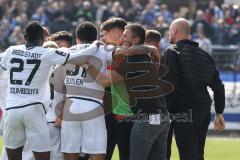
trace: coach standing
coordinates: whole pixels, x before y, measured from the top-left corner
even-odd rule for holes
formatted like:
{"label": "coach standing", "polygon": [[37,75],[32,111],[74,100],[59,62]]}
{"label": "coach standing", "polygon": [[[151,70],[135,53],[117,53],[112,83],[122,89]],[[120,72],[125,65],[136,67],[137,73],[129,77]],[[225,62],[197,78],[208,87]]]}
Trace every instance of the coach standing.
{"label": "coach standing", "polygon": [[[174,45],[166,50],[165,51],[163,59],[163,63],[169,68],[169,71],[165,78],[167,80],[174,84],[176,90],[166,97],[167,101],[168,109],[172,116],[171,126],[174,131],[177,145],[180,156],[180,160],[204,160],[204,149],[207,132],[211,117],[211,113],[210,110],[212,101],[208,92],[207,87],[211,88],[214,94],[214,98],[216,115],[214,125],[214,129],[218,131],[223,130],[225,126],[224,119],[222,114],[225,107],[225,93],[224,86],[219,77],[219,73],[215,66],[213,59],[206,52],[199,48],[198,43],[189,40],[190,34],[190,28],[189,23],[186,19],[180,18],[172,22],[169,29],[169,37],[170,43]],[[171,138],[171,133],[168,137]]]}

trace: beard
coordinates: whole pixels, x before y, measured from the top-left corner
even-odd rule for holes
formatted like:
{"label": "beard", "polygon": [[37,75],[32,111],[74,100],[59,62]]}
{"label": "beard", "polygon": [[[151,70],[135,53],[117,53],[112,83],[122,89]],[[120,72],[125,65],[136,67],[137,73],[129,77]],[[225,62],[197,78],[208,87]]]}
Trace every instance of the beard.
{"label": "beard", "polygon": [[175,44],[176,43],[174,39],[171,39],[169,40],[170,44]]}

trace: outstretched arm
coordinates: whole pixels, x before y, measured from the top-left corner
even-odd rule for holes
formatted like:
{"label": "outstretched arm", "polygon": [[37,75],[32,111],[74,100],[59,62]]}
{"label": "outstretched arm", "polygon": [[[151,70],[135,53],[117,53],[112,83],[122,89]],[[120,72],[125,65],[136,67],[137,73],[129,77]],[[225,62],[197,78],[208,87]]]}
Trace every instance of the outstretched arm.
{"label": "outstretched arm", "polygon": [[77,65],[82,65],[88,63],[88,61],[91,57],[95,56],[96,53],[98,48],[96,44],[93,44],[91,45],[85,49],[81,50],[70,50],[70,55],[68,60],[67,63],[69,63]]}
{"label": "outstretched arm", "polygon": [[104,74],[102,73],[96,68],[92,65],[90,65],[87,70],[87,71],[92,77],[96,79],[97,83],[98,83],[105,87],[110,86],[114,83],[116,83],[124,80],[122,76],[118,73],[116,71],[112,70],[107,74]]}
{"label": "outstretched arm", "polygon": [[0,77],[7,69],[6,61],[8,59],[6,57],[8,56],[6,55],[10,53],[10,48],[8,48],[5,52],[1,53],[0,54]]}
{"label": "outstretched arm", "polygon": [[160,53],[158,49],[156,47],[147,45],[136,45],[134,46],[133,46],[129,48],[117,48],[115,52],[114,57],[123,56],[130,56],[146,54],[150,54],[153,59],[155,63],[160,64]]}

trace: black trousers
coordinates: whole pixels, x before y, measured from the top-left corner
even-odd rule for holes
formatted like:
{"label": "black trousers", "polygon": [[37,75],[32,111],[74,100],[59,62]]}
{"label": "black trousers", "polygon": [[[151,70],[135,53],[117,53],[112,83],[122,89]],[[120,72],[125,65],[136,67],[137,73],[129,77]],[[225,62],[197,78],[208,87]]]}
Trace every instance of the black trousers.
{"label": "black trousers", "polygon": [[170,125],[169,133],[168,131],[167,145],[167,150],[166,157],[167,155],[167,160],[170,160],[171,156],[171,151],[172,143],[173,131],[172,122]]}
{"label": "black trousers", "polygon": [[184,113],[186,113],[189,115],[186,119],[186,114],[182,113],[177,113],[172,115],[174,115],[179,114],[176,116],[172,116],[175,117],[171,123],[171,125],[168,140],[168,144],[167,159],[170,160],[171,153],[171,149],[172,137],[174,131],[177,146],[179,153],[180,160],[204,160],[204,150],[206,138],[207,133],[209,124],[211,119],[211,114],[209,110],[191,110],[191,112],[188,111]]}
{"label": "black trousers", "polygon": [[106,124],[108,137],[107,142],[107,153],[105,159],[106,160],[111,160],[114,150],[116,145],[118,145],[119,155],[119,160],[129,160],[130,152],[130,139],[132,127],[132,122],[119,121],[115,119],[115,118],[114,114],[110,113],[105,116],[105,118]]}

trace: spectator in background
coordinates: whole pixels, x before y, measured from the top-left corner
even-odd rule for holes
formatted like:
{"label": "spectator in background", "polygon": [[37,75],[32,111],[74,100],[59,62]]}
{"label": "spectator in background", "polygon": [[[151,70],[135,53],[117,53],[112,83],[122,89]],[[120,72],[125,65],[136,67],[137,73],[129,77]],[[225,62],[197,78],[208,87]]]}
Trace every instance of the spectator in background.
{"label": "spectator in background", "polygon": [[205,35],[209,36],[208,37],[208,38],[212,36],[212,29],[211,27],[204,18],[204,14],[202,10],[198,10],[196,14],[196,19],[193,24],[191,28],[192,35],[194,33],[196,33],[196,29],[198,25],[202,25],[204,30]]}
{"label": "spectator in background", "polygon": [[7,46],[8,44],[8,42],[6,38],[4,38],[5,34],[4,36],[5,32],[4,28],[0,27],[0,42],[1,48],[2,50],[2,46]]}
{"label": "spectator in background", "polygon": [[230,33],[231,34],[230,37],[230,44],[232,44],[239,45],[240,47],[240,23],[239,23],[235,25],[231,28]]}
{"label": "spectator in background", "polygon": [[45,8],[43,6],[39,6],[36,11],[36,13],[32,15],[31,20],[33,21],[37,21],[42,25],[48,25],[49,23],[49,19],[46,14],[45,12]]}
{"label": "spectator in background", "polygon": [[67,20],[65,16],[60,13],[59,13],[53,18],[53,22],[50,27],[51,32],[53,33],[64,30],[64,31],[68,31],[71,30],[71,24],[69,20],[68,19]]}
{"label": "spectator in background", "polygon": [[81,22],[85,20],[86,21],[92,21],[94,20],[94,16],[92,10],[90,1],[84,1],[82,5],[78,11],[76,15],[78,19],[79,22]]}
{"label": "spectator in background", "polygon": [[235,22],[239,22],[239,17],[240,19],[239,15],[240,17],[240,8],[239,10],[240,5],[239,7],[240,4],[233,4],[231,8],[231,16],[237,21]]}
{"label": "spectator in background", "polygon": [[209,3],[209,8],[206,10],[209,10],[209,12],[212,12],[215,19],[223,18],[223,12],[222,11],[216,3],[216,1],[214,0],[210,0]]}
{"label": "spectator in background", "polygon": [[0,25],[0,33],[1,31],[0,35],[1,35],[0,39],[2,43],[1,45],[7,45],[8,43],[8,36],[9,36],[11,32],[11,28],[10,25],[9,20],[4,18],[1,22]]}
{"label": "spectator in background", "polygon": [[43,3],[44,7],[45,5],[46,10],[47,11],[45,11],[47,15],[48,15],[50,20],[51,20],[57,15],[61,15],[65,17],[67,16],[66,3],[62,0],[58,1],[51,2],[49,0],[48,3]]}
{"label": "spectator in background", "polygon": [[160,8],[160,13],[159,14],[163,16],[167,23],[170,24],[173,19],[171,12],[168,10],[168,6],[166,4],[162,4]]}
{"label": "spectator in background", "polygon": [[202,27],[198,27],[197,30],[197,39],[195,41],[199,43],[199,47],[201,48],[209,54],[211,55],[212,51],[212,44],[211,40],[206,37],[205,35]]}
{"label": "spectator in background", "polygon": [[164,35],[160,42],[161,50],[162,51],[168,48],[171,44],[169,42],[169,30],[166,30],[164,33]]}
{"label": "spectator in background", "polygon": [[213,27],[213,36],[212,40],[213,44],[224,45],[230,44],[229,43],[229,31],[225,24],[225,23],[223,19],[218,19],[216,24]]}
{"label": "spectator in background", "polygon": [[164,17],[162,16],[158,16],[155,21],[155,24],[154,24],[156,28],[154,28],[162,34],[160,35],[164,35],[165,30],[168,30],[168,25],[165,21]]}
{"label": "spectator in background", "polygon": [[22,13],[21,15],[16,18],[17,24],[18,25],[22,27],[20,28],[24,28],[27,24],[29,20],[27,14],[26,13]]}
{"label": "spectator in background", "polygon": [[197,4],[195,0],[191,1],[190,1],[188,6],[189,10],[189,12],[186,18],[189,18],[187,19],[193,20],[196,12],[197,10]]}
{"label": "spectator in background", "polygon": [[235,19],[231,16],[231,12],[230,7],[228,4],[224,3],[223,5],[222,3],[222,9],[224,17],[224,19],[226,23],[226,24],[231,25],[235,23]]}
{"label": "spectator in background", "polygon": [[25,13],[26,14],[28,18],[32,16],[30,15],[34,14],[32,13],[35,8],[33,8],[31,9],[29,4],[31,4],[27,2],[29,1],[22,1],[21,6],[21,13]]}
{"label": "spectator in background", "polygon": [[104,0],[92,0],[94,7],[95,14],[94,12],[95,20],[95,24],[98,26],[104,21],[108,19],[110,16],[108,9],[105,4]]}
{"label": "spectator in background", "polygon": [[159,8],[160,4],[158,2],[160,1],[154,0],[148,0],[148,4],[150,4],[154,6],[153,10],[154,10],[155,13],[158,13],[160,10],[160,6]]}
{"label": "spectator in background", "polygon": [[[181,13],[177,11],[173,13],[173,19],[176,19],[181,17],[180,14]],[[184,15],[184,17],[185,17],[185,16]]]}
{"label": "spectator in background", "polygon": [[[139,22],[144,19],[143,24],[150,29],[155,29],[156,23],[161,23],[157,27],[159,30],[162,22],[157,22],[157,17],[161,16],[164,17],[164,25],[179,17],[186,17],[190,19],[193,38],[196,39],[196,29],[199,24],[204,25],[204,34],[211,39],[214,44],[227,45],[232,43],[236,45],[238,39],[235,35],[235,29],[231,29],[239,22],[239,4],[222,3],[216,4],[216,1],[210,0],[208,8],[204,12],[200,10],[196,15],[196,10],[200,8],[196,5],[202,2],[194,0],[191,1],[187,7],[181,6],[177,7],[172,13],[167,7],[168,2],[160,4],[160,0],[133,0],[129,1],[111,0],[56,0],[58,1],[50,0],[0,0],[0,24],[3,24],[6,18],[10,26],[6,29],[0,29],[5,33],[0,33],[2,35],[7,38],[12,32],[15,26],[19,25],[23,28],[30,19],[39,21],[42,25],[52,27],[54,31],[58,31],[68,27],[68,30],[72,30],[74,26],[78,23],[78,19],[81,21],[86,20],[98,23],[98,24],[112,16],[125,17],[127,21],[134,22]],[[150,12],[142,14],[143,10],[143,6],[149,5],[152,6]],[[220,18],[224,21],[224,28],[223,30],[221,24],[217,24]],[[5,40],[2,45],[5,49],[8,39],[0,38]],[[232,37],[232,40],[226,39],[220,38],[221,36],[226,37]],[[160,29],[161,34],[163,35],[165,29]],[[218,37],[215,43],[216,36]],[[63,22],[63,28],[61,23],[61,22]],[[220,33],[223,35],[216,35]],[[161,21],[161,18],[158,19]],[[57,22],[57,24],[53,23]]]}
{"label": "spectator in background", "polygon": [[141,16],[141,11],[142,13],[143,9],[142,5],[141,5],[139,0],[131,0],[131,7],[128,8],[125,15],[126,16],[126,20],[131,21],[139,22],[137,21],[139,21]]}
{"label": "spectator in background", "polygon": [[14,30],[13,31],[10,36],[8,42],[9,40],[9,45],[19,45],[24,43],[24,37],[20,26],[15,26]]}
{"label": "spectator in background", "polygon": [[16,17],[19,13],[19,9],[18,5],[19,5],[18,1],[14,0],[13,2],[12,0],[11,6],[8,10],[9,14],[10,12],[11,17]]}
{"label": "spectator in background", "polygon": [[63,0],[59,2],[58,5],[58,10],[57,10],[60,14],[65,16],[66,17],[67,16],[66,11],[66,7],[65,9],[66,5],[66,4]]}
{"label": "spectator in background", "polygon": [[173,16],[173,19],[181,18],[182,17],[186,17],[184,18],[188,17],[188,16],[190,9],[187,7],[183,6],[179,8],[179,14],[178,14],[175,12]]}
{"label": "spectator in background", "polygon": [[4,1],[5,0],[0,0],[0,22],[1,20],[4,15],[5,11],[4,6],[5,6]]}
{"label": "spectator in background", "polygon": [[207,9],[205,12],[205,18],[208,24],[212,25],[214,23],[215,19],[215,14],[213,9]]}
{"label": "spectator in background", "polygon": [[78,21],[77,20],[76,14],[78,10],[81,6],[83,2],[82,1],[84,0],[68,0],[64,2],[67,2],[65,6],[65,7],[64,11],[65,9],[66,18],[70,20],[68,21],[74,22]]}
{"label": "spectator in background", "polygon": [[148,4],[147,4],[143,12],[142,13],[141,20],[141,24],[146,24],[144,25],[152,26],[155,19],[154,5],[150,3]]}
{"label": "spectator in background", "polygon": [[110,15],[114,17],[124,18],[125,17],[124,14],[124,10],[121,5],[120,2],[116,1],[117,2],[114,2],[112,7]]}

